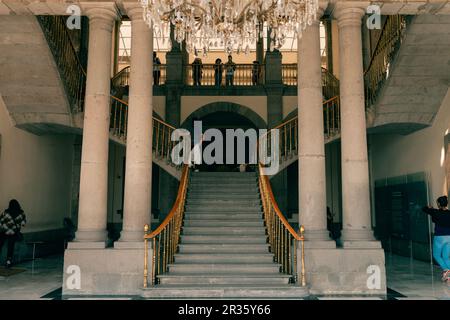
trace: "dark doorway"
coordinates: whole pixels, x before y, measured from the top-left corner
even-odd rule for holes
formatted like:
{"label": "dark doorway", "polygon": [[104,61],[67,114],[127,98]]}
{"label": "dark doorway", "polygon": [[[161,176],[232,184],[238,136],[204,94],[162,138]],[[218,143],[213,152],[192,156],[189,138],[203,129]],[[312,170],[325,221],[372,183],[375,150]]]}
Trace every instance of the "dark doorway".
{"label": "dark doorway", "polygon": [[[218,129],[222,133],[223,141],[223,164],[213,164],[209,165],[204,163],[195,167],[200,171],[205,171],[228,172],[239,171],[239,164],[237,164],[237,140],[234,141],[234,157],[235,159],[233,164],[226,164],[226,129],[241,129],[245,131],[249,129],[253,129],[258,130],[254,123],[244,116],[232,112],[218,111],[196,119],[193,121],[202,121],[203,134],[207,129]],[[246,139],[245,143],[246,153],[246,164],[250,161],[248,150],[253,147],[250,144],[249,139]],[[202,142],[203,151],[212,141]],[[252,170],[251,166],[247,166],[247,170]],[[191,134],[193,138],[193,129],[191,129]]]}

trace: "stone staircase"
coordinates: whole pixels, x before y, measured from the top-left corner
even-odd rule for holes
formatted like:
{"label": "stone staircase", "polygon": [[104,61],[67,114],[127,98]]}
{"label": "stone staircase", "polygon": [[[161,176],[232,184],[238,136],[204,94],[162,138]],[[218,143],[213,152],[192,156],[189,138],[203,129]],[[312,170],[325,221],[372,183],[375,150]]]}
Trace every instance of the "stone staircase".
{"label": "stone staircase", "polygon": [[301,299],[308,295],[307,289],[290,283],[291,276],[280,273],[280,265],[274,262],[274,256],[269,250],[261,205],[256,173],[252,172],[247,173],[227,172],[222,173],[208,172],[192,172],[187,196],[185,216],[179,248],[174,264],[169,265],[169,272],[158,276],[159,285],[143,290],[143,296],[149,298],[297,298]]}

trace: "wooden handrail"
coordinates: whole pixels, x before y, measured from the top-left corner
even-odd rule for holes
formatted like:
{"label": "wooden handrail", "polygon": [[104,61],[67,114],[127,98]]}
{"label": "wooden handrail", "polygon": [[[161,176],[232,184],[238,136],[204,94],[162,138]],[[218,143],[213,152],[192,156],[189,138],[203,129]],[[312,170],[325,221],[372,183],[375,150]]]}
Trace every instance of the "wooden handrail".
{"label": "wooden handrail", "polygon": [[168,265],[174,262],[176,252],[178,251],[178,247],[184,216],[184,210],[189,177],[189,165],[184,165],[182,176],[179,186],[176,200],[170,212],[164,220],[154,231],[149,234],[149,225],[144,225],[144,281],[143,285],[145,289],[148,285],[149,258],[148,255],[148,242],[152,241],[151,274],[151,284],[152,286],[158,283],[158,275],[168,271]]}
{"label": "wooden handrail", "polygon": [[266,185],[268,194],[271,202],[274,208],[275,212],[285,227],[294,238],[295,239],[299,241],[303,240],[302,236],[301,236],[295,231],[287,220],[282,213],[278,206],[276,201],[272,190],[271,185],[267,176],[262,174],[263,169],[261,164],[259,164],[259,168],[261,177],[264,181]]}
{"label": "wooden handrail", "polygon": [[144,235],[144,239],[151,239],[159,235],[167,226],[173,218],[177,212],[178,207],[183,199],[183,195],[184,189],[186,186],[187,179],[188,175],[188,166],[184,165],[182,176],[180,180],[177,196],[177,197],[171,210],[164,220],[154,231],[149,234]]}

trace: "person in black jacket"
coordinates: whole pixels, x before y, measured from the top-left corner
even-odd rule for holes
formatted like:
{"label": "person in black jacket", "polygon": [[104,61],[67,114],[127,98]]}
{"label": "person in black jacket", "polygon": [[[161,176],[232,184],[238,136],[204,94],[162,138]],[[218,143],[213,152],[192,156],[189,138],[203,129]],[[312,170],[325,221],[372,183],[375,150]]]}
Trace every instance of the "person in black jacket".
{"label": "person in black jacket", "polygon": [[21,232],[21,228],[25,226],[26,221],[26,217],[18,201],[13,198],[9,203],[8,207],[0,216],[0,252],[5,242],[8,242],[7,252],[6,267],[10,268],[12,264],[14,248],[16,241],[20,241]]}
{"label": "person in black jacket", "polygon": [[442,196],[437,199],[438,210],[429,206],[422,209],[424,212],[431,216],[433,223],[435,223],[435,229],[433,243],[433,256],[443,271],[442,276],[442,281],[450,283],[450,212],[448,209],[448,200],[447,196]]}

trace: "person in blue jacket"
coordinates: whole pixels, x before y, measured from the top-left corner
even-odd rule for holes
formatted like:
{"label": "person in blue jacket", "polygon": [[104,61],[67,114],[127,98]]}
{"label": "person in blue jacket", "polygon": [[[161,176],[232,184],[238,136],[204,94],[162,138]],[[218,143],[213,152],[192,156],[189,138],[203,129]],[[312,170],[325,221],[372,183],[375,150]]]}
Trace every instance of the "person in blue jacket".
{"label": "person in blue jacket", "polygon": [[433,223],[435,223],[435,229],[433,243],[433,257],[442,269],[442,281],[450,283],[450,212],[448,209],[448,200],[447,196],[442,196],[437,199],[438,210],[429,206],[422,209],[425,213],[431,216]]}

